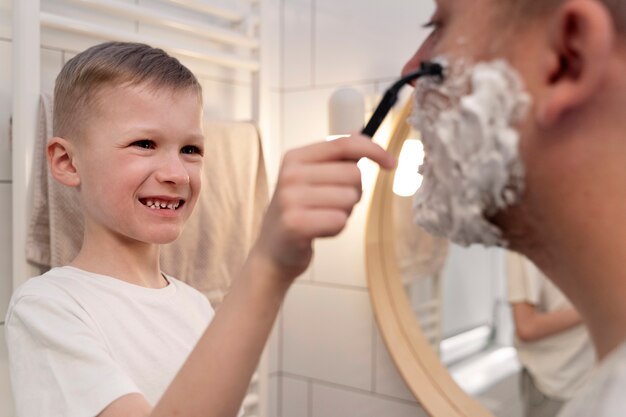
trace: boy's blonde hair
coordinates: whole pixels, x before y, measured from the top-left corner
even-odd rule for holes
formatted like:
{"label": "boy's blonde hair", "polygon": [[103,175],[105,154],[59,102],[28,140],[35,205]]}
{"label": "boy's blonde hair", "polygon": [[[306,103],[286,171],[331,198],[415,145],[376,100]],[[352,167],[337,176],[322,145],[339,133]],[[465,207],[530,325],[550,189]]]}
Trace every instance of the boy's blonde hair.
{"label": "boy's blonde hair", "polygon": [[84,128],[97,108],[99,94],[104,88],[125,85],[134,85],[143,84],[150,88],[159,89],[164,88],[176,91],[190,89],[198,94],[199,103],[203,102],[201,87],[193,73],[176,59],[160,49],[139,43],[107,42],[92,47],[78,54],[67,62],[56,79],[54,95],[53,135],[67,139],[78,138],[84,134]]}

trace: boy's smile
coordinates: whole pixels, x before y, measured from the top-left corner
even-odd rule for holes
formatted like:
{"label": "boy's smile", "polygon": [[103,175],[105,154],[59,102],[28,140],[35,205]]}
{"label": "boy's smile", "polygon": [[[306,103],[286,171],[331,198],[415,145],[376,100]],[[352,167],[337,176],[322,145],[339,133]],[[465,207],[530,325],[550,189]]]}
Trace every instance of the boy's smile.
{"label": "boy's smile", "polygon": [[106,89],[100,93],[100,103],[113,103],[107,107],[96,104],[97,108],[87,125],[85,137],[76,139],[75,163],[80,179],[79,187],[84,210],[87,233],[103,234],[120,239],[155,244],[169,243],[177,238],[196,203],[201,183],[203,141],[200,99],[194,91],[174,91],[142,85]]}

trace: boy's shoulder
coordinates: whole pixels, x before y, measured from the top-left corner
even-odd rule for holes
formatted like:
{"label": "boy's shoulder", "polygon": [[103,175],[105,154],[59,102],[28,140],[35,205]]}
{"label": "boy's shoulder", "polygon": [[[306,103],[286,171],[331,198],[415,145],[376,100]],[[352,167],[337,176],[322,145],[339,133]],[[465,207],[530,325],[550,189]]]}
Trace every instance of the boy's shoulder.
{"label": "boy's shoulder", "polygon": [[14,292],[12,296],[12,300],[16,300],[23,297],[32,296],[53,297],[64,293],[63,289],[66,289],[68,284],[77,279],[77,274],[68,267],[56,267],[38,276],[32,277],[18,287]]}
{"label": "boy's shoulder", "polygon": [[50,307],[59,308],[79,314],[105,309],[109,312],[112,305],[140,308],[153,305],[179,305],[194,306],[203,311],[213,311],[206,297],[199,291],[181,281],[169,276],[165,276],[170,284],[162,289],[151,289],[132,284],[113,277],[93,273],[69,266],[54,268],[43,274],[29,279],[15,290],[12,296],[7,313],[7,320],[18,306],[23,310],[28,306],[29,310],[40,310]]}

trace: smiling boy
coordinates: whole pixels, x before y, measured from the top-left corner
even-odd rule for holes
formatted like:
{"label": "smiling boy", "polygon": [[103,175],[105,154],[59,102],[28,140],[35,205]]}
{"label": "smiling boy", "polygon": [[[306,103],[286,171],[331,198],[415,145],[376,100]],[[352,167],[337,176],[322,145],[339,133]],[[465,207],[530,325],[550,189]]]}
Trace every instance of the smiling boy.
{"label": "smiling boy", "polygon": [[[417,83],[418,112],[412,121],[422,133],[427,153],[424,183],[416,202],[417,218],[428,228],[465,244],[477,243],[506,245],[528,256],[570,299],[589,328],[601,364],[583,393],[564,409],[562,416],[626,416],[626,343],[626,277],[624,270],[626,227],[626,146],[624,110],[626,106],[626,1],[616,0],[439,0],[431,22],[432,34],[405,66],[405,72],[417,68],[420,61],[436,59],[446,63],[446,81],[439,85]],[[466,185],[460,193],[447,177],[465,181]],[[476,229],[476,219],[488,222]]]}
{"label": "smiling boy", "polygon": [[14,293],[5,322],[17,416],[61,416],[236,416],[282,301],[292,281],[306,269],[312,257],[312,242],[314,238],[337,235],[344,227],[361,194],[361,177],[356,162],[365,156],[390,169],[394,160],[378,146],[362,137],[320,143],[286,153],[281,167],[276,190],[269,206],[259,236],[241,272],[216,315],[202,294],[159,270],[159,245],[177,239],[199,196],[204,144],[201,88],[191,72],[163,51],[135,43],[106,43],[90,48],[66,63],[55,86],[54,137],[48,143],[48,159],[53,178],[79,193],[85,228],[82,250],[70,264],[29,280]]}

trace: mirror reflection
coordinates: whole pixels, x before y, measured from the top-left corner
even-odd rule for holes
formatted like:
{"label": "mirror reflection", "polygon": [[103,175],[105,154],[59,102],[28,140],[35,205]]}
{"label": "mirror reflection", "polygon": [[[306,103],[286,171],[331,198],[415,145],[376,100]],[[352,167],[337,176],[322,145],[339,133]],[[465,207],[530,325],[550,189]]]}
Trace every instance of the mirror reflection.
{"label": "mirror reflection", "polygon": [[560,292],[537,268],[524,258],[501,249],[485,249],[481,247],[462,248],[430,235],[413,222],[413,198],[423,180],[417,170],[425,155],[417,131],[411,130],[403,142],[393,183],[392,207],[395,260],[406,297],[425,337],[457,384],[496,416],[555,416],[563,405],[586,380],[594,360],[591,343],[578,315]]}

